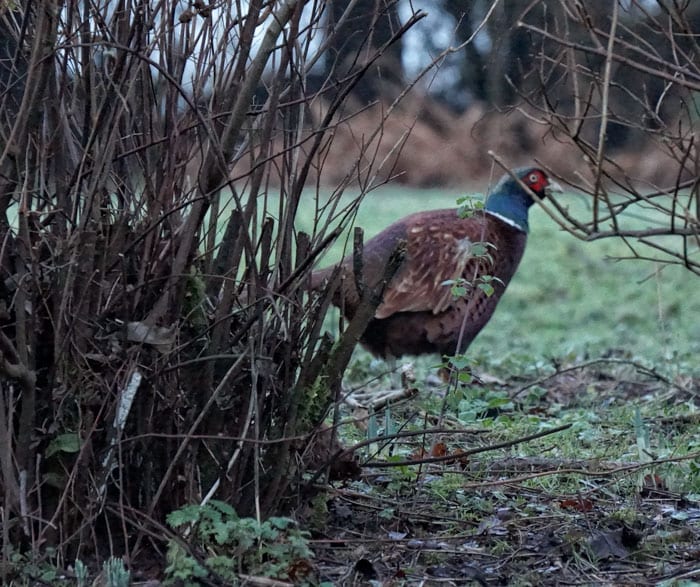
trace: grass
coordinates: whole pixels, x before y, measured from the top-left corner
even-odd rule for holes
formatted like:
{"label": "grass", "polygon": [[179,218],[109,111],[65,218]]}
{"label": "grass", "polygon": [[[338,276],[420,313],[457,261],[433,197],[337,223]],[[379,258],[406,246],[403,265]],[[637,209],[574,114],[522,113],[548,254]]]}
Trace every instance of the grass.
{"label": "grass", "polygon": [[[700,349],[700,300],[697,277],[682,268],[639,261],[614,261],[630,253],[622,241],[583,242],[563,231],[537,206],[530,216],[531,234],[524,259],[492,319],[466,352],[480,371],[496,375],[504,382],[452,387],[447,394],[419,382],[420,395],[376,414],[374,428],[341,427],[341,436],[349,446],[373,429],[371,436],[431,427],[445,402],[447,418],[441,433],[400,439],[384,438],[358,452],[359,458],[374,462],[347,490],[337,487],[326,532],[333,544],[354,536],[376,544],[370,547],[380,577],[405,576],[409,585],[436,573],[462,585],[476,582],[519,585],[596,584],[661,584],[697,566],[696,515],[700,493],[700,437],[696,396],[700,370],[696,358]],[[392,188],[369,194],[356,218],[367,239],[398,218],[413,211],[453,206],[459,194]],[[360,387],[387,386],[372,380],[386,366],[376,364],[359,348],[345,376],[346,385]],[[426,456],[454,455],[450,463],[417,463]],[[324,568],[326,576],[340,575],[352,561]],[[386,543],[386,530],[395,528],[407,541]],[[429,357],[416,362],[416,374],[427,369],[438,360]],[[326,257],[326,264],[338,260],[343,253],[340,242]],[[585,215],[585,204],[572,196],[570,208]],[[525,438],[564,425],[571,427],[536,439]],[[329,548],[325,554],[342,562],[343,554]],[[463,456],[477,446],[488,450]],[[632,218],[637,225],[656,220]],[[525,384],[534,384],[526,392],[518,393]],[[595,363],[605,357],[617,362]],[[468,551],[469,569],[462,562]]]}
{"label": "grass", "polygon": [[[367,546],[367,566],[380,577],[405,585],[417,584],[434,573],[460,584],[493,582],[499,584],[661,584],[697,564],[696,511],[700,511],[700,435],[696,396],[700,370],[696,357],[700,351],[700,298],[697,277],[682,268],[641,261],[614,261],[630,252],[621,240],[581,241],[563,231],[536,205],[530,215],[531,234],[523,261],[490,322],[466,352],[480,373],[494,374],[502,381],[443,389],[429,386],[424,376],[439,359],[429,356],[414,362],[420,394],[369,416],[342,406],[340,436],[345,446],[371,438],[353,454],[363,466],[361,477],[338,484],[327,499],[321,538],[314,542],[320,575],[337,584],[357,562],[354,539]],[[370,238],[395,220],[414,211],[456,206],[457,192],[417,190],[396,186],[373,191],[362,203],[355,222]],[[387,389],[386,366],[358,347],[343,380],[348,387]],[[310,231],[313,225],[314,194],[305,194],[297,229]],[[341,238],[318,265],[335,264],[350,247]],[[636,227],[661,222],[641,209],[627,220]],[[563,201],[578,215],[591,215],[580,198],[565,195]],[[450,463],[415,463],[426,456],[455,456]],[[422,434],[398,439],[392,433],[418,430]],[[567,425],[566,429],[534,439],[528,437]],[[438,423],[444,427],[440,434],[425,431]],[[437,420],[445,404],[446,421]],[[328,318],[329,330],[338,320]],[[464,457],[473,448],[485,449]]]}
{"label": "grass", "polygon": [[[584,243],[562,230],[536,205],[530,213],[531,230],[527,249],[520,267],[503,297],[493,318],[472,344],[468,353],[484,366],[504,372],[527,362],[533,367],[552,358],[575,360],[605,355],[633,357],[684,370],[695,364],[694,358],[700,351],[700,322],[694,318],[700,314],[699,282],[698,277],[679,266],[665,266],[647,261],[614,261],[615,257],[629,256],[629,251],[622,241],[611,239]],[[395,220],[414,211],[454,206],[459,193],[434,190],[415,190],[396,186],[381,189],[369,194],[359,210],[356,225],[363,227],[367,239]],[[321,263],[331,264],[343,255],[343,242],[338,242]],[[572,196],[569,207],[581,214],[587,214],[581,199]]]}

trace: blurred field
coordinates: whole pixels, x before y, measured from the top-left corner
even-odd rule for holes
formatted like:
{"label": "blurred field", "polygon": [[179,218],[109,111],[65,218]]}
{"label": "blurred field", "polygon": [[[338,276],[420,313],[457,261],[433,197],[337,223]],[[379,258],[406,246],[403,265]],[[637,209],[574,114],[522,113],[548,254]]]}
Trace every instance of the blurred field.
{"label": "blurred field", "polygon": [[[700,369],[695,360],[700,350],[700,299],[697,276],[678,266],[664,266],[646,261],[627,260],[614,262],[610,257],[629,256],[629,251],[620,240],[583,242],[563,231],[540,209],[534,207],[530,214],[531,233],[524,259],[491,321],[471,346],[468,353],[484,367],[499,371],[521,370],[526,364],[534,368],[550,359],[579,360],[609,355],[650,361],[671,371],[696,371]],[[360,209],[356,224],[365,228],[365,238],[369,238],[396,219],[413,211],[454,206],[457,197],[465,194],[454,191],[409,189],[404,187],[386,187],[369,194]],[[331,264],[342,256],[344,242],[338,242],[320,264]],[[579,214],[586,214],[586,205],[581,198],[564,196],[566,203]],[[632,221],[645,226],[646,220],[633,217]]]}

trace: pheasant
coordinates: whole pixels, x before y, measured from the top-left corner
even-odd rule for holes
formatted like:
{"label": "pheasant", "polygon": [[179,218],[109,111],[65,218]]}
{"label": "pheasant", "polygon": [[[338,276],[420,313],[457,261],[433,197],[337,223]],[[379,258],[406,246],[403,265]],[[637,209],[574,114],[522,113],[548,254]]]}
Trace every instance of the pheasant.
{"label": "pheasant", "polygon": [[[483,208],[464,218],[460,217],[458,209],[446,209],[418,212],[395,222],[364,244],[362,281],[366,286],[374,288],[381,279],[390,255],[400,241],[405,241],[406,253],[404,261],[386,288],[381,302],[359,342],[376,357],[392,359],[407,355],[435,354],[450,355],[464,352],[492,316],[502,295],[516,271],[525,250],[528,231],[528,210],[535,201],[525,186],[541,199],[562,188],[541,169],[532,167],[514,170],[521,183],[508,173],[498,183],[488,197]],[[313,272],[311,287],[320,290],[337,269],[341,272],[341,281],[332,301],[351,320],[360,301],[353,272],[353,257],[349,254],[339,265]],[[457,289],[462,295],[453,295]]]}

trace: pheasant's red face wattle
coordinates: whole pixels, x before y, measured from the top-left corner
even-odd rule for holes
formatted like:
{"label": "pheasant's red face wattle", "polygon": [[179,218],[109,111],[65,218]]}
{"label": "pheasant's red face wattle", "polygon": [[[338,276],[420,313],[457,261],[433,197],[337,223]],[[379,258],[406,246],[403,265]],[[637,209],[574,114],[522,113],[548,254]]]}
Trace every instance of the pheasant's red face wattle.
{"label": "pheasant's red face wattle", "polygon": [[523,178],[523,182],[533,191],[539,195],[545,193],[545,189],[549,184],[549,180],[543,172],[539,170],[532,170]]}

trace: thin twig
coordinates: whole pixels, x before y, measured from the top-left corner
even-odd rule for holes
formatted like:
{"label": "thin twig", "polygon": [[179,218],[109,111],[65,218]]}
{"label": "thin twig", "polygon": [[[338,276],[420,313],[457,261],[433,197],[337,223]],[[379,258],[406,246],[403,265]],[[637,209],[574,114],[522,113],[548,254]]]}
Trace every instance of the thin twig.
{"label": "thin twig", "polygon": [[557,369],[556,372],[531,382],[521,387],[510,395],[511,399],[516,397],[525,391],[533,387],[540,385],[565,373],[581,370],[593,366],[601,364],[611,364],[631,366],[635,368],[638,372],[658,380],[671,387],[675,388],[680,391],[687,391],[680,386],[674,383],[664,376],[657,372],[655,368],[650,368],[634,360],[611,358],[598,358],[561,369]]}
{"label": "thin twig", "polygon": [[566,424],[515,439],[472,449],[462,451],[457,454],[452,454],[438,457],[434,457],[404,461],[380,462],[374,461],[362,464],[365,468],[385,468],[402,467],[411,465],[430,464],[438,463],[462,459],[474,454],[498,450],[510,447],[564,431],[570,428],[573,424]]}
{"label": "thin twig", "polygon": [[670,457],[662,459],[651,460],[644,463],[634,463],[606,470],[593,469],[589,470],[578,468],[572,468],[568,469],[564,468],[538,472],[517,477],[464,484],[460,487],[467,489],[475,489],[503,485],[507,485],[525,482],[534,479],[555,475],[578,475],[588,477],[594,477],[607,478],[616,476],[620,474],[634,472],[665,464],[681,462],[700,458],[700,450],[680,457]]}

